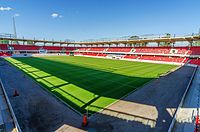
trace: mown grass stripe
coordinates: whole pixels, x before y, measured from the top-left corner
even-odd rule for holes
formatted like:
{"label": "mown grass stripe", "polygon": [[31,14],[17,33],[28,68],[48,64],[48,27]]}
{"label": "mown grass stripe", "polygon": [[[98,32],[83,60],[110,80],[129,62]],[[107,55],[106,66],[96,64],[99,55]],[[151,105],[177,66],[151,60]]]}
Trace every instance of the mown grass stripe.
{"label": "mown grass stripe", "polygon": [[77,57],[57,56],[52,57],[43,57],[21,58],[7,58],[6,60],[8,61],[26,73],[51,92],[60,98],[68,104],[83,114],[88,108],[90,111],[90,113],[94,113],[114,102],[120,98],[153,79],[158,78],[162,74],[164,74],[177,66],[172,65],[156,64],[151,63],[135,62],[115,60],[101,59],[85,57]]}

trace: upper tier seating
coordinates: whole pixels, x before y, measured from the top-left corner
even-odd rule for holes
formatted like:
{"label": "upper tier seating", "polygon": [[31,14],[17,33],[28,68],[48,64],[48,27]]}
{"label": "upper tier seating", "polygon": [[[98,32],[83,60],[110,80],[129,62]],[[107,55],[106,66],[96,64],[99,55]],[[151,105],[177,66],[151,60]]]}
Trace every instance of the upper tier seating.
{"label": "upper tier seating", "polygon": [[[41,46],[29,45],[25,45],[11,44],[13,45],[9,45],[9,46],[14,48],[14,50],[24,50],[22,51],[28,50],[26,51],[33,50],[40,50],[42,48],[48,50],[55,50],[60,51],[64,49],[69,51],[70,50],[75,50],[75,47],[67,47],[53,46]],[[8,50],[7,45],[3,44],[0,44],[0,49],[3,50]]]}
{"label": "upper tier seating", "polygon": [[43,49],[50,50],[59,50],[59,51],[63,49],[63,47],[55,46],[43,46]]}
{"label": "upper tier seating", "polygon": [[183,54],[181,55],[189,54],[191,53],[189,49],[187,48],[189,47],[173,47],[175,48],[169,47],[136,47],[135,49],[134,47],[134,52],[137,53],[149,53],[164,54]]}
{"label": "upper tier seating", "polygon": [[39,46],[27,45],[9,45],[11,46],[15,49],[13,50],[39,50],[41,48]]}
{"label": "upper tier seating", "polygon": [[[92,52],[92,51],[96,52],[100,51],[115,52],[131,52],[131,51],[135,53],[142,54],[140,53],[160,54],[175,54],[188,55],[192,53],[192,51],[190,51],[188,47],[173,47],[175,48],[169,47],[133,47],[135,48],[129,47],[82,47],[77,49],[79,49],[79,51],[88,51]],[[200,54],[198,50],[198,46],[197,48],[193,48],[195,54],[196,53],[198,52]]]}
{"label": "upper tier seating", "polygon": [[190,50],[192,55],[200,55],[200,47],[194,46],[196,47],[191,47]]}
{"label": "upper tier seating", "polygon": [[92,47],[88,48],[86,47],[82,47],[77,49],[80,51],[103,51],[107,48],[103,47]]}
{"label": "upper tier seating", "polygon": [[90,48],[84,47],[82,47],[77,49],[80,51],[86,51]]}
{"label": "upper tier seating", "polygon": [[89,51],[103,51],[107,48],[103,47],[92,47],[87,50]]}
{"label": "upper tier seating", "polygon": [[107,50],[107,52],[130,52],[132,49],[132,47],[109,47]]}
{"label": "upper tier seating", "polygon": [[134,47],[134,52],[137,53],[150,53],[165,54],[169,54],[171,49],[171,47],[136,47],[135,49]]}
{"label": "upper tier seating", "polygon": [[190,52],[189,53],[189,48],[187,47],[176,47],[173,49],[177,50],[176,54],[189,54]]}
{"label": "upper tier seating", "polygon": [[67,47],[53,46],[42,46],[42,48],[48,50],[53,50],[51,51],[55,50],[58,51],[65,50],[69,50],[67,51],[71,50],[69,51],[74,50],[75,50],[75,47]]}
{"label": "upper tier seating", "polygon": [[0,50],[8,50],[7,44],[0,44]]}
{"label": "upper tier seating", "polygon": [[76,49],[75,47],[63,47],[68,51],[72,51]]}

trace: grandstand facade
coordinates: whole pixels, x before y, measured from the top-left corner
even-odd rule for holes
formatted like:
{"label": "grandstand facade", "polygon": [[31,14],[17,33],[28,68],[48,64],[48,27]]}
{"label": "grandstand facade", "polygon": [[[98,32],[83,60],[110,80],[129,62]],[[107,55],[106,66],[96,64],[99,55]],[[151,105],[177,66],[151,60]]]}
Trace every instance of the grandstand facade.
{"label": "grandstand facade", "polygon": [[[146,61],[158,63],[165,63],[181,65],[186,64],[195,64],[199,65],[200,47],[196,46],[193,46],[193,43],[200,40],[199,34],[192,35],[180,36],[175,37],[171,37],[171,35],[164,36],[156,35],[146,36],[128,37],[121,39],[108,40],[108,39],[103,40],[89,41],[82,41],[78,42],[72,41],[64,41],[66,42],[58,41],[54,41],[30,39],[26,39],[22,38],[22,39],[10,37],[0,36],[0,56],[17,56],[22,55],[41,54],[62,54],[84,56],[109,58],[114,59],[120,59],[136,61]],[[187,46],[175,46],[175,42],[187,42],[190,44]],[[157,43],[158,46],[154,47],[150,46],[148,48],[148,43],[153,43]],[[163,46],[160,46],[161,43],[167,43]],[[43,43],[42,45],[38,45],[37,43]],[[55,46],[55,44],[59,44],[59,46]],[[51,44],[53,45],[46,45]]]}
{"label": "grandstand facade", "polygon": [[200,58],[200,47],[196,46],[176,47],[168,47],[170,46],[164,47],[93,47],[81,47],[49,46],[25,45],[13,44],[0,44],[0,56],[12,56],[23,55],[25,56],[35,54],[62,54],[71,55],[84,56],[97,57],[115,59],[120,59],[136,61],[146,61],[160,63],[166,63],[173,64],[182,65],[186,63],[199,65],[200,63],[199,56]]}

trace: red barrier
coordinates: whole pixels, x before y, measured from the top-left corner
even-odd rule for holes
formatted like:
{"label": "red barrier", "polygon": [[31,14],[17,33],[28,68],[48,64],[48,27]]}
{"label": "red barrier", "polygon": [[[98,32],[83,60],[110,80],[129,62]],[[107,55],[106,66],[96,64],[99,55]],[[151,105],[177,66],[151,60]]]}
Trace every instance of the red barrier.
{"label": "red barrier", "polygon": [[88,125],[87,116],[85,113],[83,116],[83,119],[82,126],[85,127]]}
{"label": "red barrier", "polygon": [[199,124],[200,126],[199,121],[199,116],[197,114],[195,124],[195,128],[194,132],[199,132]]}

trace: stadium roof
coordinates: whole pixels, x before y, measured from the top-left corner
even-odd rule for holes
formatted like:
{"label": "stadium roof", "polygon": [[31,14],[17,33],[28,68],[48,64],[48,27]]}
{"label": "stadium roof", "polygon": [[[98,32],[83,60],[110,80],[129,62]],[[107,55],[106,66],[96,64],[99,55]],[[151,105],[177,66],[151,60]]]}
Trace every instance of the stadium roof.
{"label": "stadium roof", "polygon": [[200,35],[196,35],[192,36],[192,35],[190,36],[177,37],[173,37],[165,38],[167,37],[159,38],[147,38],[137,39],[117,40],[98,41],[94,41],[90,42],[88,41],[82,42],[84,41],[69,42],[61,41],[45,40],[30,39],[20,38],[8,38],[0,37],[0,41],[1,40],[18,41],[25,42],[42,43],[46,43],[59,44],[71,44],[88,45],[97,45],[114,44],[128,44],[145,43],[153,42],[157,43],[164,42],[168,42],[172,43],[179,42],[187,41],[191,43],[194,41],[199,41],[200,39]]}

